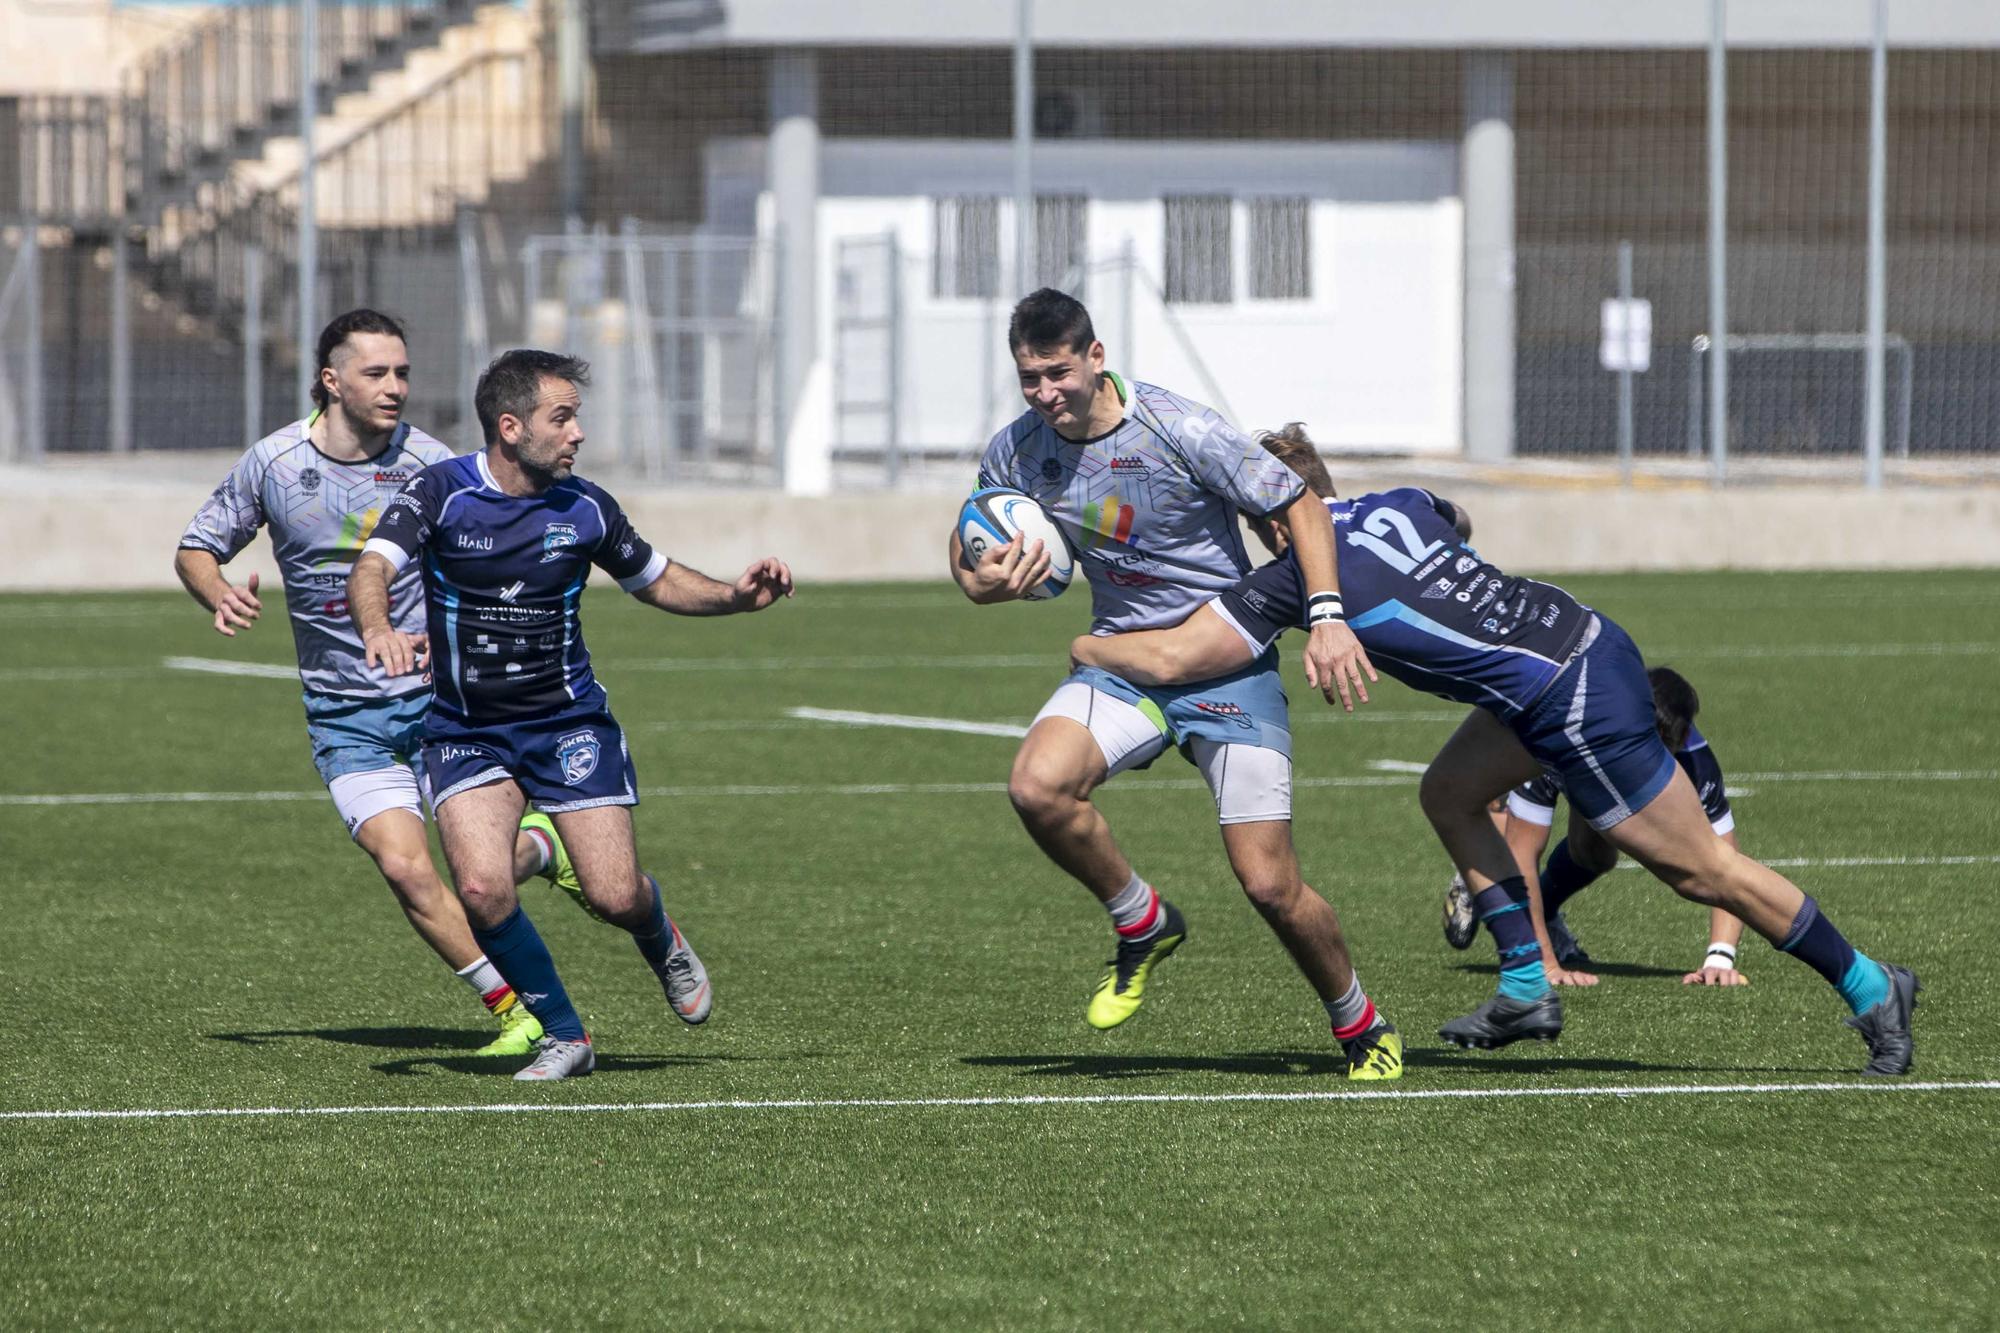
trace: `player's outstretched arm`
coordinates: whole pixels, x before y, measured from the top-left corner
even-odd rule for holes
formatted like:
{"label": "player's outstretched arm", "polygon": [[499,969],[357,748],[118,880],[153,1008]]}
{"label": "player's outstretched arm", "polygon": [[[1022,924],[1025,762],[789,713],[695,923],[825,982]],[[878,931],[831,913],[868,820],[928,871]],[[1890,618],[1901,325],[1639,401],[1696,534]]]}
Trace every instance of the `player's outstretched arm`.
{"label": "player's outstretched arm", "polygon": [[[1711,908],[1708,951],[1701,966],[1683,977],[1683,984],[1717,986],[1739,986],[1749,984],[1749,977],[1737,968],[1737,955],[1744,929],[1743,921],[1718,906]],[[1734,831],[1721,836],[1733,848],[1739,847]]]}
{"label": "player's outstretched arm", "polygon": [[655,581],[635,591],[633,595],[647,604],[677,615],[712,616],[759,611],[795,594],[790,566],[775,557],[766,557],[751,564],[733,584],[721,582],[687,566],[671,561]]}
{"label": "player's outstretched arm", "polygon": [[1106,636],[1081,635],[1072,645],[1071,657],[1078,664],[1099,667],[1133,683],[1143,685],[1175,685],[1205,680],[1241,669],[1255,659],[1248,642],[1210,605],[1204,605],[1178,626],[1163,630],[1138,631]]}
{"label": "player's outstretched arm", "polygon": [[195,600],[213,614],[216,632],[234,638],[238,628],[250,629],[261,613],[261,601],[258,595],[259,575],[253,571],[242,589],[230,584],[222,574],[220,562],[212,552],[184,546],[176,554],[175,571],[183,585]]}
{"label": "player's outstretched arm", "polygon": [[1328,704],[1337,701],[1350,713],[1356,702],[1368,702],[1365,682],[1379,679],[1363,647],[1346,623],[1339,595],[1335,535],[1324,502],[1308,489],[1276,517],[1285,530],[1306,590],[1309,634],[1303,657],[1308,684],[1320,691]]}
{"label": "player's outstretched arm", "polygon": [[969,567],[964,559],[964,550],[960,536],[954,530],[948,542],[949,568],[965,595],[976,604],[990,604],[1019,599],[1046,581],[1051,564],[1051,555],[1040,540],[1024,545],[1020,532],[1005,545],[988,548],[977,563]]}
{"label": "player's outstretched arm", "polygon": [[390,614],[390,584],[395,571],[388,558],[376,552],[364,551],[353,567],[346,586],[350,616],[363,641],[367,666],[380,668],[389,676],[405,675],[423,665],[427,654],[425,636],[405,634],[395,629]]}

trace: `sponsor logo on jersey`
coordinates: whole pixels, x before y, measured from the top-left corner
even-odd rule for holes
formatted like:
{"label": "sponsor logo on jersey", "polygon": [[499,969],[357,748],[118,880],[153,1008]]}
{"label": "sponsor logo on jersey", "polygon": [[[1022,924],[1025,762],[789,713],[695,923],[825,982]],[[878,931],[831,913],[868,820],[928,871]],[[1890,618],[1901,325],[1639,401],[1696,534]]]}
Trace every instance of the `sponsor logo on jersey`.
{"label": "sponsor logo on jersey", "polygon": [[1251,608],[1260,612],[1264,610],[1268,603],[1267,595],[1256,589],[1246,589],[1240,594],[1244,602]]}
{"label": "sponsor logo on jersey", "polygon": [[1147,460],[1137,456],[1114,456],[1109,464],[1112,474],[1145,475],[1150,472],[1150,465]]}
{"label": "sponsor logo on jersey", "polygon": [[1455,581],[1449,578],[1439,578],[1422,592],[1422,597],[1426,599],[1442,599],[1448,597],[1454,590],[1456,586]]}
{"label": "sponsor logo on jersey", "polygon": [[461,532],[456,535],[456,545],[461,549],[492,551],[494,547],[494,539],[489,536],[478,536]]}
{"label": "sponsor logo on jersey", "polygon": [[435,752],[437,759],[441,762],[475,758],[479,757],[479,752],[475,747],[455,744],[446,744],[438,747]]}
{"label": "sponsor logo on jersey", "polygon": [[1481,622],[1481,629],[1490,633],[1498,633],[1501,628],[1497,619],[1489,618]]}
{"label": "sponsor logo on jersey", "polygon": [[1101,501],[1093,501],[1083,507],[1081,519],[1088,538],[1087,546],[1093,548],[1107,541],[1123,543],[1129,541],[1136,517],[1136,509],[1113,494]]}
{"label": "sponsor logo on jersey", "polygon": [[1446,552],[1435,557],[1414,571],[1413,577],[1421,581],[1428,578],[1439,570],[1446,561],[1450,553]]}
{"label": "sponsor logo on jersey", "polygon": [[1126,588],[1142,588],[1155,586],[1163,582],[1161,578],[1148,574],[1113,567],[1106,572],[1107,581],[1114,586]]}
{"label": "sponsor logo on jersey", "polygon": [[585,730],[571,733],[559,738],[556,745],[556,751],[566,783],[573,786],[587,779],[597,768],[600,755],[600,744],[594,732]]}
{"label": "sponsor logo on jersey", "polygon": [[414,474],[403,470],[388,469],[375,471],[374,481],[378,483],[384,483],[403,484],[408,482]]}
{"label": "sponsor logo on jersey", "polygon": [[1460,556],[1455,563],[1455,572],[1461,575],[1468,573],[1477,568],[1478,562],[1473,556]]}
{"label": "sponsor logo on jersey", "polygon": [[1560,604],[1552,603],[1541,618],[1541,624],[1545,627],[1552,628],[1560,617]]}
{"label": "sponsor logo on jersey", "polygon": [[322,476],[317,467],[307,466],[300,473],[298,479],[299,486],[305,494],[310,495],[315,494],[321,484]]}
{"label": "sponsor logo on jersey", "polygon": [[517,580],[517,581],[501,589],[499,595],[502,601],[508,603],[513,603],[525,588],[525,580]]}
{"label": "sponsor logo on jersey", "polygon": [[574,524],[552,522],[546,526],[544,537],[542,563],[548,563],[560,558],[565,550],[576,545],[578,540],[577,530]]}

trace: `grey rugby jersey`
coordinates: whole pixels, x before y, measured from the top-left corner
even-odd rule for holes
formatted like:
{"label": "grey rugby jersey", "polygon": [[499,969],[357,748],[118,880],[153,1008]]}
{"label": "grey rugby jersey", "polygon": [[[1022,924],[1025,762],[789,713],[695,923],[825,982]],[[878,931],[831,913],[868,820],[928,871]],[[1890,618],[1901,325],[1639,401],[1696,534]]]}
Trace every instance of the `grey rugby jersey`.
{"label": "grey rugby jersey", "polygon": [[[330,459],[310,443],[305,419],[283,427],[250,447],[195,515],[180,540],[181,547],[208,551],[227,563],[268,523],[282,574],[301,678],[309,694],[396,697],[430,690],[426,676],[416,673],[390,679],[364,667],[364,647],[350,619],[346,599],[346,579],[386,506],[421,469],[454,456],[445,444],[405,423],[398,426],[384,452],[373,459],[349,464]],[[391,620],[396,628],[408,633],[423,633],[426,622],[421,569],[412,563],[391,584]]]}
{"label": "grey rugby jersey", "polygon": [[1031,409],[994,436],[981,459],[979,486],[1013,486],[1040,501],[1069,538],[1092,589],[1093,633],[1106,634],[1171,626],[1238,580],[1251,566],[1238,526],[1237,510],[1260,517],[1287,506],[1303,492],[1304,484],[1288,467],[1213,410],[1154,385],[1111,379],[1125,393],[1125,417],[1103,436],[1075,443],[1062,438]]}

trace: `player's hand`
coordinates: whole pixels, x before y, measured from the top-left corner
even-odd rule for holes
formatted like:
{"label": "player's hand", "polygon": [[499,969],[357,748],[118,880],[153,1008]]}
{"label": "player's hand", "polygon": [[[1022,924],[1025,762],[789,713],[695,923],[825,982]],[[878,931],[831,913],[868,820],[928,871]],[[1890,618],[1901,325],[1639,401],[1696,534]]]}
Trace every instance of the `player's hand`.
{"label": "player's hand", "polygon": [[431,665],[431,654],[427,632],[409,636],[415,653],[415,665],[417,670],[428,673]]}
{"label": "player's hand", "polygon": [[235,637],[237,628],[250,629],[261,613],[261,601],[257,594],[260,578],[258,573],[252,572],[243,588],[225,585],[225,590],[217,602],[214,618],[214,627],[218,633],[228,637]]}
{"label": "player's hand", "polygon": [[1705,965],[1700,968],[1684,975],[1682,979],[1684,985],[1716,986],[1721,987],[1750,985],[1747,975],[1731,967]]}
{"label": "player's hand", "polygon": [[1051,556],[1040,539],[1028,544],[1018,532],[1011,540],[1002,546],[989,548],[972,569],[972,578],[975,600],[989,602],[1019,599],[1045,581],[1051,566]]}
{"label": "player's hand", "polygon": [[424,661],[428,660],[428,636],[414,636],[391,629],[382,629],[371,632],[364,637],[365,661],[369,667],[380,667],[388,677],[408,674],[418,666],[420,651]]}
{"label": "player's hand", "polygon": [[734,609],[739,612],[754,612],[770,606],[781,597],[790,598],[794,592],[793,577],[788,565],[777,557],[766,557],[750,565],[733,585]]}
{"label": "player's hand", "polygon": [[1312,627],[1304,653],[1304,662],[1308,684],[1321,692],[1327,703],[1338,702],[1351,713],[1356,702],[1367,703],[1368,697],[1363,676],[1370,682],[1379,679],[1365,651],[1350,628],[1342,622],[1324,622]]}
{"label": "player's hand", "polygon": [[1600,980],[1599,975],[1575,969],[1566,969],[1558,965],[1545,963],[1545,974],[1550,984],[1556,986],[1567,986],[1584,988],[1597,986]]}

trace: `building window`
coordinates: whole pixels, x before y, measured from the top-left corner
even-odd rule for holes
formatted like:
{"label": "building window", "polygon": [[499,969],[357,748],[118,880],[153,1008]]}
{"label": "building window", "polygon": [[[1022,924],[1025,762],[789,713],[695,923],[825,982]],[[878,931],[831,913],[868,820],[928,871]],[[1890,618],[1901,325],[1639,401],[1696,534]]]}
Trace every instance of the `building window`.
{"label": "building window", "polygon": [[933,208],[934,232],[932,275],[933,298],[993,298],[999,294],[999,199],[991,196],[961,196],[935,199]]}
{"label": "building window", "polygon": [[1249,235],[1248,272],[1250,298],[1260,300],[1307,300],[1311,298],[1310,201],[1304,198],[1263,198],[1250,200],[1248,207]]}
{"label": "building window", "polygon": [[1227,196],[1182,196],[1165,198],[1164,293],[1167,302],[1179,304],[1225,304],[1233,301],[1232,242],[1232,201]]}
{"label": "building window", "polygon": [[1035,267],[1038,287],[1058,287],[1080,294],[1084,283],[1086,255],[1086,199],[1082,196],[1045,196],[1036,198]]}

